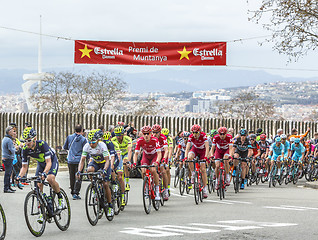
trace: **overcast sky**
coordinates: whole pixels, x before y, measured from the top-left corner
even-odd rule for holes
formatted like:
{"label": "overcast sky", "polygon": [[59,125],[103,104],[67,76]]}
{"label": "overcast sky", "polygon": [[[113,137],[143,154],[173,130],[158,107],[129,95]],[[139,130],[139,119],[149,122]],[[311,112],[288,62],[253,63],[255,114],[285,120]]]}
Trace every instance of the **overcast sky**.
{"label": "overcast sky", "polygon": [[[2,1],[0,18],[0,68],[13,68],[37,69],[37,58],[39,37],[36,35],[4,29],[2,27],[14,28],[34,32],[39,32],[39,16],[42,15],[42,33],[63,37],[82,40],[119,41],[229,41],[227,51],[227,61],[228,67],[218,67],[212,66],[207,68],[218,68],[239,69],[231,66],[302,69],[317,69],[317,71],[302,71],[268,70],[264,71],[284,76],[307,77],[318,77],[318,53],[312,52],[295,63],[287,64],[288,57],[272,51],[272,45],[267,43],[260,47],[258,43],[264,39],[260,39],[238,42],[231,42],[231,40],[270,35],[262,26],[248,21],[248,9],[254,9],[260,1],[254,0],[249,3],[245,0],[181,0],[161,0],[153,1],[141,0],[129,1],[125,0],[119,1],[92,0],[88,1],[78,0],[60,0],[48,1],[38,0],[18,1],[12,0],[10,1]],[[55,38],[43,37],[43,68],[51,67],[74,67],[74,42]],[[150,71],[168,67],[119,66],[103,65],[98,68],[116,69],[126,71]],[[185,67],[189,69],[198,70],[202,67]],[[258,70],[252,68],[248,70]]]}

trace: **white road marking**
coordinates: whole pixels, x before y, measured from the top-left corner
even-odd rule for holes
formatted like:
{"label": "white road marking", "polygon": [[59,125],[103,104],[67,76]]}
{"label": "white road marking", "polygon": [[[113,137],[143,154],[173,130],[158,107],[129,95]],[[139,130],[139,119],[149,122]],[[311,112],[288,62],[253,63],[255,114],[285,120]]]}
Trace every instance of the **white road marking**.
{"label": "white road marking", "polygon": [[299,224],[291,223],[281,223],[263,222],[258,222],[246,220],[231,220],[229,221],[218,221],[218,223],[238,224],[256,224],[265,227],[278,227],[295,226]]}
{"label": "white road marking", "polygon": [[186,195],[182,195],[182,196],[179,194],[171,193],[170,191],[170,195],[174,196],[183,197],[181,198],[186,198],[188,196]]}
{"label": "white road marking", "polygon": [[222,204],[233,205],[234,203],[229,202],[225,202],[222,200],[218,201],[214,200],[205,199],[204,202],[210,202]]}
{"label": "white road marking", "polygon": [[318,210],[318,208],[306,207],[296,206],[282,205],[281,204],[282,207],[293,208],[303,209],[310,210]]}
{"label": "white road marking", "polygon": [[150,226],[144,227],[148,229],[149,228],[159,230],[176,232],[185,233],[195,234],[206,233],[219,232],[222,230],[217,230],[204,228],[192,227],[181,226],[175,225],[162,225],[158,226]]}
{"label": "white road marking", "polygon": [[279,207],[275,206],[265,206],[263,208],[274,209],[289,210],[300,211],[304,211],[307,209],[299,208],[284,207],[282,206]]}
{"label": "white road marking", "polygon": [[178,236],[183,235],[183,234],[171,232],[164,231],[160,231],[151,229],[137,228],[125,228],[125,230],[123,231],[119,231],[122,233],[128,233],[128,234],[144,236],[149,237],[161,237]]}
{"label": "white road marking", "polygon": [[231,203],[235,203],[248,204],[253,204],[250,202],[239,201],[229,200],[223,200],[225,199],[221,200],[227,202]]}
{"label": "white road marking", "polygon": [[228,230],[233,231],[242,230],[257,229],[262,228],[264,227],[256,226],[233,226],[227,225],[211,224],[207,224],[195,223],[191,223],[191,225],[200,226],[205,227],[203,226],[210,227],[217,227],[224,228],[224,230]]}

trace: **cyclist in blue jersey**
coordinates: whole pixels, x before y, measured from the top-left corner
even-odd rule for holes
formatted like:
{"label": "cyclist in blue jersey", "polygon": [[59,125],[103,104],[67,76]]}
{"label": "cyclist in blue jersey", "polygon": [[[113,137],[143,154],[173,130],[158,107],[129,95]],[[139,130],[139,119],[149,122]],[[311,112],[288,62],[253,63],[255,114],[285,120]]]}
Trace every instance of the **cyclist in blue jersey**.
{"label": "cyclist in blue jersey", "polygon": [[[48,145],[45,141],[36,139],[37,134],[35,130],[31,127],[26,127],[23,132],[23,139],[25,140],[25,144],[22,150],[22,167],[18,176],[17,179],[18,180],[25,175],[28,169],[28,158],[29,156],[37,160],[37,166],[35,176],[41,176],[42,180],[48,179],[47,180],[57,194],[58,198],[58,208],[62,210],[65,206],[62,194],[61,194],[59,185],[57,181],[56,182],[56,177],[58,170],[59,165],[58,160],[56,155]],[[42,193],[43,191],[43,185],[42,183],[38,185]]]}
{"label": "cyclist in blue jersey", "polygon": [[295,138],[295,140],[293,144],[291,146],[291,151],[293,151],[294,152],[291,158],[297,163],[299,164],[300,174],[301,176],[302,172],[302,163],[304,159],[305,155],[306,149],[303,145],[304,144],[300,143],[300,138]]}
{"label": "cyclist in blue jersey", "polygon": [[278,168],[277,175],[280,175],[281,161],[283,161],[284,157],[284,144],[283,146],[281,137],[277,137],[276,136],[275,141],[271,146],[270,148],[270,152],[268,158],[270,160],[271,160],[270,172],[271,172],[275,162],[277,161],[277,166]]}

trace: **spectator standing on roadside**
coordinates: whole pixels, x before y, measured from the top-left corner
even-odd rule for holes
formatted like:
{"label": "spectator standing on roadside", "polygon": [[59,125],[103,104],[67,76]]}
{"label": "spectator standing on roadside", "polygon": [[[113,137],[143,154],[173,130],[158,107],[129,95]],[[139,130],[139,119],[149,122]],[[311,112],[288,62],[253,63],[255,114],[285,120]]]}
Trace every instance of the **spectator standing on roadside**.
{"label": "spectator standing on roadside", "polygon": [[12,172],[13,164],[13,159],[15,158],[15,154],[16,148],[14,145],[13,141],[16,137],[17,135],[14,127],[10,126],[6,128],[5,132],[5,136],[2,141],[2,160],[5,168],[4,185],[4,193],[13,193],[16,191],[10,187],[10,177]]}
{"label": "spectator standing on roadside", "polygon": [[68,136],[63,147],[63,149],[68,150],[67,160],[68,164],[70,181],[71,192],[73,199],[74,200],[81,199],[79,195],[80,194],[81,182],[80,180],[76,181],[76,177],[75,176],[77,172],[79,163],[81,158],[82,152],[84,146],[87,142],[87,140],[83,135],[83,129],[81,125],[76,125],[75,128],[75,133]]}

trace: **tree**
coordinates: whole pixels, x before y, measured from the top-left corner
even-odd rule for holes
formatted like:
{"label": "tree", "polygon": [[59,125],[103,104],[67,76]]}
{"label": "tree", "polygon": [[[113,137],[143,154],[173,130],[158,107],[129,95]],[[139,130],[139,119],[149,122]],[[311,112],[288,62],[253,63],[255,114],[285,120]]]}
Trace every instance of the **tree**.
{"label": "tree", "polygon": [[253,119],[257,119],[262,120],[272,118],[273,114],[275,113],[274,108],[274,104],[270,101],[265,101],[261,100],[257,94],[253,91],[240,91],[229,101],[218,102],[217,105],[218,109],[217,114],[219,117],[226,118],[234,118]]}
{"label": "tree", "polygon": [[136,106],[139,106],[133,111],[133,115],[138,115],[140,116],[145,115],[158,115],[162,109],[159,103],[153,98],[151,97],[146,98],[148,99],[141,99],[137,102]]}
{"label": "tree", "polygon": [[270,22],[262,24],[264,28],[271,31],[272,35],[271,39],[266,39],[275,43],[274,48],[276,50],[280,53],[288,55],[290,60],[298,60],[301,56],[306,55],[309,50],[315,50],[318,43],[318,34],[317,30],[318,22],[318,4],[317,0],[263,0],[258,10],[250,11],[253,15],[248,19],[260,23],[261,19],[270,19]]}
{"label": "tree", "polygon": [[126,84],[116,73],[97,73],[82,75],[66,72],[60,72],[58,73],[52,73],[54,78],[44,80],[41,89],[36,86],[32,99],[33,97],[34,104],[39,112],[74,113],[83,113],[90,111],[101,114],[108,103],[116,98],[118,100],[124,91]]}

